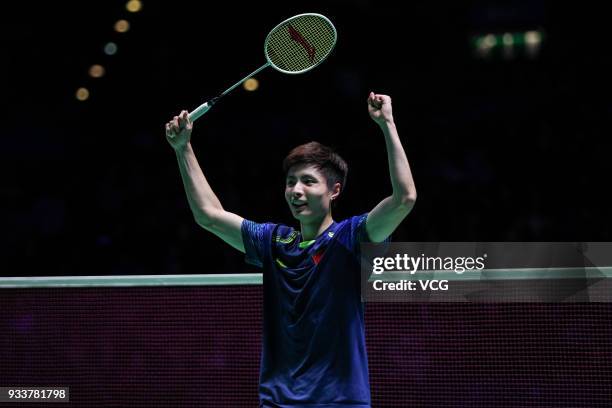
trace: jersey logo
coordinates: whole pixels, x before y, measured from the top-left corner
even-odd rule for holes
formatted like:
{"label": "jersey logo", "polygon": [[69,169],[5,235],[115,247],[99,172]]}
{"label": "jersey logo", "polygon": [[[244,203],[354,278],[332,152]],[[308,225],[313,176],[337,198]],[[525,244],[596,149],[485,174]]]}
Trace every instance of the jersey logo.
{"label": "jersey logo", "polygon": [[318,251],[313,255],[312,256],[313,262],[314,260],[315,265],[317,265],[321,262],[320,261],[324,254],[325,250],[326,249],[321,249]]}
{"label": "jersey logo", "polygon": [[292,242],[293,241],[294,241],[298,234],[298,232],[294,230],[288,237],[284,238],[277,236],[276,235],[274,239],[276,243],[277,242],[284,244],[287,244]]}

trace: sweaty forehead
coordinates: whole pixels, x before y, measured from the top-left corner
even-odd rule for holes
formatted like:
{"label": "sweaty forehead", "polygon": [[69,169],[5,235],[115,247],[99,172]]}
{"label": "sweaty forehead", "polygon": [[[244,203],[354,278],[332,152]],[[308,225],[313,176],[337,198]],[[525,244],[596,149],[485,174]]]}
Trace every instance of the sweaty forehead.
{"label": "sweaty forehead", "polygon": [[325,179],[324,174],[318,169],[317,169],[315,165],[307,164],[296,164],[298,165],[291,166],[287,172],[287,177],[294,177],[299,178],[305,176],[312,176],[318,179]]}

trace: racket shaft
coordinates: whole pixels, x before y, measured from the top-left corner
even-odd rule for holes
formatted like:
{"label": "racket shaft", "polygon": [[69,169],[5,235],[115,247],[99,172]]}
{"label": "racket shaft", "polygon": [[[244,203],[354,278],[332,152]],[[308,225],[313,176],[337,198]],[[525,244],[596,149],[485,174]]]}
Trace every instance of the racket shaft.
{"label": "racket shaft", "polygon": [[246,76],[239,81],[237,82],[229,88],[224,91],[221,95],[222,96],[226,95],[228,93],[234,89],[248,79],[252,77],[261,71],[271,65],[270,64],[269,62],[268,62]]}
{"label": "racket shaft", "polygon": [[269,66],[271,64],[268,62],[257,69],[242,79],[226,90],[218,97],[204,103],[197,108],[189,114],[189,118],[191,122],[193,122],[206,113],[218,99],[224,96],[230,92],[245,81]]}

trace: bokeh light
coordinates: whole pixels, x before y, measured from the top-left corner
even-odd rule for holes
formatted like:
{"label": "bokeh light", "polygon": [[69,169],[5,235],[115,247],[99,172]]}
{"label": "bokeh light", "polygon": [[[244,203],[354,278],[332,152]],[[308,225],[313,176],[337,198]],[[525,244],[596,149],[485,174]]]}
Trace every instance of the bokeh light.
{"label": "bokeh light", "polygon": [[509,33],[505,33],[502,37],[502,41],[504,45],[505,46],[509,47],[514,45],[514,38],[513,34]]}
{"label": "bokeh light", "polygon": [[244,89],[248,91],[254,91],[258,89],[259,85],[259,83],[257,79],[253,78],[248,78],[243,84]]}
{"label": "bokeh light", "polygon": [[117,46],[114,42],[108,42],[104,47],[104,53],[107,55],[115,55],[117,51],[118,47]]}
{"label": "bokeh light", "polygon": [[89,71],[89,75],[94,78],[99,78],[105,75],[105,69],[102,65],[96,64],[95,64],[90,67]]}
{"label": "bokeh light", "polygon": [[128,21],[123,19],[116,21],[114,28],[115,30],[116,31],[120,33],[124,33],[128,31],[130,27],[130,25]]}
{"label": "bokeh light", "polygon": [[526,44],[531,45],[537,45],[541,42],[542,38],[541,32],[533,30],[531,31],[527,31],[525,34],[525,40]]}
{"label": "bokeh light", "polygon": [[131,0],[126,3],[126,9],[130,12],[134,13],[140,11],[142,8],[142,2],[139,0]]}
{"label": "bokeh light", "polygon": [[89,97],[89,91],[88,89],[84,87],[79,87],[81,88],[78,88],[75,95],[77,100],[82,101],[86,101]]}

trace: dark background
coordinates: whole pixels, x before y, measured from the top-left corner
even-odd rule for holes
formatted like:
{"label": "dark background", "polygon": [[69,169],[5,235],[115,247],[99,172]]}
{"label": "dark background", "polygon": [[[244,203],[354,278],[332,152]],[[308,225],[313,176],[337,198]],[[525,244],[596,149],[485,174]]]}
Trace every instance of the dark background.
{"label": "dark background", "polygon": [[[394,234],[395,241],[610,241],[609,185],[611,34],[607,32],[604,6],[537,1],[493,2],[394,2],[354,1],[245,3],[231,2],[145,2],[141,13],[128,14],[123,1],[88,1],[3,4],[1,16],[0,109],[3,115],[1,131],[1,272],[2,276],[209,273],[253,272],[237,252],[195,224],[187,205],[173,151],[165,140],[163,124],[182,109],[191,110],[264,63],[263,42],[268,31],[283,19],[302,12],[319,12],[331,18],[338,31],[338,44],[329,59],[314,71],[296,77],[269,69],[258,75],[260,90],[250,93],[238,88],[195,124],[192,142],[206,176],[225,208],[252,220],[293,223],[283,198],[282,158],[294,146],[314,139],[334,147],[350,164],[348,184],[335,215],[336,220],[368,211],[391,192],[383,136],[367,115],[366,98],[369,90],[392,95],[396,123],[413,172],[419,196],[416,207]],[[478,34],[526,31],[536,28],[545,34],[538,58],[527,58],[521,51],[510,61],[496,54],[485,60],[476,58],[469,39]],[[96,62],[105,66],[107,75],[97,80],[87,76],[88,67]],[[112,24],[124,17],[132,24],[127,34],[114,33]],[[81,103],[73,96],[80,85],[91,89],[90,99]],[[102,50],[107,41],[117,42],[118,54],[106,57]]]}
{"label": "dark background", "polygon": [[[142,12],[131,16],[120,0],[73,2],[4,2],[0,7],[0,138],[0,276],[208,273],[255,272],[239,253],[194,224],[185,198],[174,155],[164,136],[163,124],[182,109],[193,109],[264,63],[263,40],[272,26],[299,12],[321,12],[336,24],[340,40],[330,59],[309,74],[292,77],[268,69],[259,75],[260,89],[250,94],[240,87],[196,123],[192,141],[204,171],[226,209],[257,221],[293,222],[283,199],[282,159],[293,146],[313,139],[334,146],[350,165],[348,185],[334,218],[339,219],[368,211],[390,192],[384,139],[366,112],[368,91],[391,94],[398,128],[411,165],[419,196],[416,207],[394,234],[394,241],[611,241],[609,200],[611,89],[610,24],[604,3],[574,2],[409,2],[342,1],[312,2],[145,2]],[[8,289],[0,294],[0,385],[70,385],[72,406],[254,406],[256,402],[261,330],[261,286],[203,287]],[[610,407],[611,395],[610,304],[366,304],[367,339],[373,407],[436,406],[475,407]],[[534,30],[544,32],[544,42],[538,57],[476,59],[470,44],[473,35]],[[107,76],[92,80],[86,72],[93,63],[105,65]],[[128,18],[132,29],[123,35],[112,32],[117,19]],[[83,85],[91,90],[90,100],[79,103],[73,95]],[[108,40],[118,43],[118,53],[110,58],[101,51]]]}

